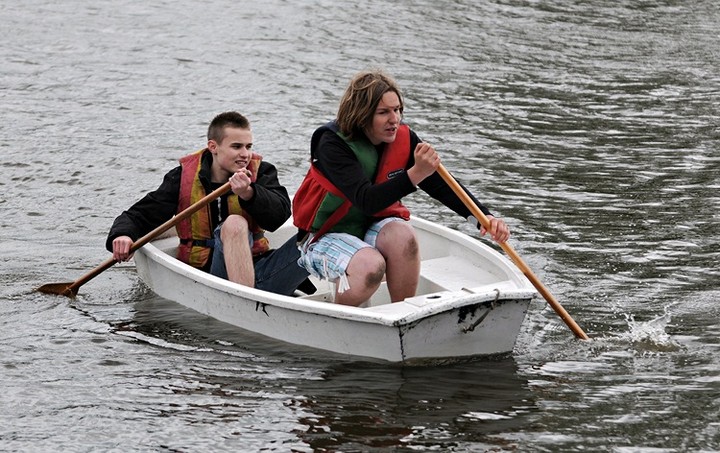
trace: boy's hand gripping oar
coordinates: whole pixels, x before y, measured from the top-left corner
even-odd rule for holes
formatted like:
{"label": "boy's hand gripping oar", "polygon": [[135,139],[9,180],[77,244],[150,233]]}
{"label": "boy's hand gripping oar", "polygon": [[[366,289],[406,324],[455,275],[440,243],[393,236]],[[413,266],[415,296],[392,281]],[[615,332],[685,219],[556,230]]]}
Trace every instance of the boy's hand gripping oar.
{"label": "boy's hand gripping oar", "polygon": [[[543,284],[533,273],[511,246],[506,242],[499,244],[515,264],[530,281],[560,317],[578,338],[585,340],[589,338]],[[477,219],[486,230],[490,230],[490,221],[480,209],[445,168],[441,163],[437,171],[446,183],[451,187],[454,192]]]}
{"label": "boy's hand gripping oar", "polygon": [[[146,244],[159,236],[163,233],[222,195],[230,189],[230,182],[228,181],[219,188],[207,195],[149,233],[139,239],[133,243],[130,249],[130,253],[132,253]],[[74,298],[78,291],[79,287],[86,283],[104,271],[111,267],[117,262],[114,258],[110,258],[91,271],[74,282],[58,283],[49,283],[42,286],[37,289],[38,291],[49,294],[63,295]]]}

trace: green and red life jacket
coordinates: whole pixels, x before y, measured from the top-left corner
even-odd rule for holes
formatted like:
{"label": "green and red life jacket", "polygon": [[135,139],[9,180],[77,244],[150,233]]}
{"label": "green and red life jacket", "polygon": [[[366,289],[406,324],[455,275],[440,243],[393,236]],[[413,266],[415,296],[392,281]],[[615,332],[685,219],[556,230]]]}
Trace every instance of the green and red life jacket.
{"label": "green and red life jacket", "polygon": [[[314,241],[327,232],[345,232],[363,239],[367,227],[372,219],[391,217],[400,217],[408,221],[410,214],[409,210],[398,201],[369,217],[355,206],[318,170],[312,164],[293,199],[293,213],[294,225],[303,230],[315,233]],[[341,137],[354,153],[361,165],[366,176],[371,179],[376,175],[374,180],[376,184],[385,182],[400,172],[405,171],[411,155],[410,142],[410,128],[405,124],[400,125],[395,140],[387,145],[380,159],[374,145],[365,139],[350,142],[337,128],[336,123],[330,123],[315,132],[315,137],[319,137],[325,130],[332,130]]]}
{"label": "green and red life jacket", "polygon": [[[213,240],[213,225],[210,206],[206,205],[187,218],[181,221],[176,227],[180,242],[177,258],[182,261],[196,268],[204,268],[208,262],[213,248],[208,246],[208,240]],[[182,166],[178,207],[178,214],[206,196],[206,191],[200,180],[200,174],[202,158],[205,153],[210,151],[206,148],[179,159]],[[269,250],[269,243],[262,230],[248,213],[242,209],[237,195],[231,193],[225,198],[228,206],[229,215],[233,214],[242,215],[248,222],[249,230],[253,235],[252,255],[256,256]],[[251,173],[251,181],[256,181],[258,170],[263,157],[254,152],[247,168]]]}

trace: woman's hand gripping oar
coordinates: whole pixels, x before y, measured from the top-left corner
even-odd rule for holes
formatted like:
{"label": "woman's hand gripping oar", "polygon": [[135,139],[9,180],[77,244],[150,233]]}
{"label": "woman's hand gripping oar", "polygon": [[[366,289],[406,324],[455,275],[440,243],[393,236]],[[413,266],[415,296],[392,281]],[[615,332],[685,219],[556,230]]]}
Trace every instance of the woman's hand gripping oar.
{"label": "woman's hand gripping oar", "polygon": [[[220,197],[230,189],[230,182],[226,182],[222,186],[201,199],[133,243],[130,249],[131,254],[135,251],[156,238],[214,200]],[[111,267],[117,262],[114,258],[110,258],[91,271],[74,282],[58,283],[49,283],[42,286],[37,289],[38,291],[49,294],[64,295],[73,298],[77,295],[79,287],[86,283],[104,271]]]}
{"label": "woman's hand gripping oar", "polygon": [[[499,244],[515,264],[529,280],[546,300],[554,310],[578,338],[585,340],[590,339],[544,285],[534,274],[510,245],[506,242]],[[475,203],[467,194],[441,163],[437,171],[446,183],[451,187],[454,192],[477,219],[486,230],[490,231],[490,221]]]}

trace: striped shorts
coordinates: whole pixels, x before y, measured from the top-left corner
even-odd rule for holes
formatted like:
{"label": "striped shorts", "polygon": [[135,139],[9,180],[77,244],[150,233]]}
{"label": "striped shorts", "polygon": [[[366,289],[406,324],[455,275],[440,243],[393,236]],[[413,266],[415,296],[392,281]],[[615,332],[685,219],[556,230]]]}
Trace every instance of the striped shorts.
{"label": "striped shorts", "polygon": [[299,265],[304,268],[312,275],[318,278],[333,281],[345,275],[349,262],[353,255],[363,248],[376,246],[377,237],[381,229],[390,222],[405,220],[397,217],[389,217],[373,223],[367,231],[363,240],[350,234],[344,233],[327,233],[315,242],[310,244],[314,235],[310,234],[300,246],[301,257],[298,261]]}

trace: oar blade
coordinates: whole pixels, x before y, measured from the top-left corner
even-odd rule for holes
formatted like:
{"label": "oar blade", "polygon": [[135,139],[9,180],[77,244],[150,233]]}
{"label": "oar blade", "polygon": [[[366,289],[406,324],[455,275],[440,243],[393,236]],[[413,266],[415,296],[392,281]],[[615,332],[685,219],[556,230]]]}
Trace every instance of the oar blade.
{"label": "oar blade", "polygon": [[77,295],[77,287],[73,287],[74,282],[66,282],[62,283],[50,283],[43,285],[36,290],[46,294],[62,295],[73,298]]}

